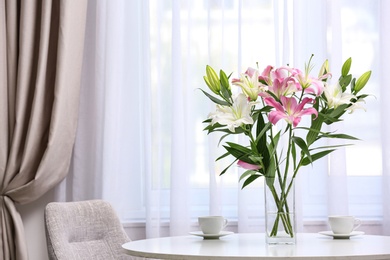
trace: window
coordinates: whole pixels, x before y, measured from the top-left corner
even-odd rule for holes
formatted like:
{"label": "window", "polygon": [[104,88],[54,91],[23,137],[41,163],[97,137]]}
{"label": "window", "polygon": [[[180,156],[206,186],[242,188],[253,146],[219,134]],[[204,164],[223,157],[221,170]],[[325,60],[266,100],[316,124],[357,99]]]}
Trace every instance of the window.
{"label": "window", "polygon": [[[177,0],[167,1],[151,0],[138,2],[125,1],[119,6],[112,2],[104,12],[111,13],[113,5],[122,17],[110,16],[110,23],[115,30],[106,32],[109,37],[103,39],[108,42],[113,39],[116,48],[106,48],[104,54],[111,59],[103,66],[108,76],[96,83],[108,82],[102,98],[105,111],[106,124],[101,134],[104,139],[102,160],[97,159],[96,169],[101,169],[104,180],[102,187],[104,197],[111,198],[125,221],[146,222],[152,227],[171,221],[178,225],[183,221],[193,221],[197,216],[205,214],[222,214],[231,220],[238,220],[248,231],[255,225],[260,225],[264,214],[263,183],[259,182],[243,190],[238,182],[239,168],[234,168],[223,176],[217,176],[231,160],[225,159],[215,163],[215,159],[224,152],[215,134],[209,135],[202,130],[205,126],[202,122],[214,108],[198,88],[206,88],[203,78],[206,64],[237,74],[245,70],[247,66],[258,66],[262,68],[270,64],[277,66],[288,64],[302,68],[312,53],[315,53],[314,63],[317,70],[325,57],[329,59],[336,81],[343,61],[349,57],[353,57],[352,70],[357,76],[370,69],[374,71],[365,92],[374,94],[365,105],[367,112],[357,111],[337,126],[345,132],[361,139],[352,146],[348,146],[331,155],[329,160],[324,159],[302,170],[298,186],[298,202],[304,220],[324,220],[330,211],[346,204],[351,214],[370,219],[379,219],[382,215],[382,148],[380,130],[380,100],[375,96],[381,94],[379,39],[379,0],[310,1],[230,0],[201,1],[191,0]],[[117,32],[120,38],[110,37]],[[116,57],[111,56],[109,52],[116,52]],[[342,173],[339,180],[337,173]]]}

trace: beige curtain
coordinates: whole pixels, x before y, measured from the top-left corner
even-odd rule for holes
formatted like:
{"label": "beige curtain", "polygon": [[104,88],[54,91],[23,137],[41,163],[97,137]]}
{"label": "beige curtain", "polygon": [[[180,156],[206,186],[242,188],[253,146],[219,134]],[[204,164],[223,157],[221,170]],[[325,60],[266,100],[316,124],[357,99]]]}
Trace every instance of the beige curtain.
{"label": "beige curtain", "polygon": [[74,142],[77,122],[82,55],[84,43],[84,33],[86,16],[87,0],[0,0],[0,226],[0,259],[28,259],[22,220],[15,208],[15,203],[25,204],[35,200],[62,180],[67,174]]}

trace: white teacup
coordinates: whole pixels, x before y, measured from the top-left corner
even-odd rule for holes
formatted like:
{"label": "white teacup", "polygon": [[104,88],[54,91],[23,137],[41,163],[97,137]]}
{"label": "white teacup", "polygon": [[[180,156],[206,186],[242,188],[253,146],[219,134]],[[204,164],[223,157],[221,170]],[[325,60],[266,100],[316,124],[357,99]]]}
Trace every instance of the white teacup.
{"label": "white teacup", "polygon": [[358,228],[361,224],[361,220],[356,218],[352,216],[333,215],[328,217],[329,223],[331,229],[334,234],[349,234]]}
{"label": "white teacup", "polygon": [[219,234],[223,228],[225,228],[227,226],[228,220],[221,216],[201,216],[203,217],[198,217],[198,221],[201,229],[204,234]]}

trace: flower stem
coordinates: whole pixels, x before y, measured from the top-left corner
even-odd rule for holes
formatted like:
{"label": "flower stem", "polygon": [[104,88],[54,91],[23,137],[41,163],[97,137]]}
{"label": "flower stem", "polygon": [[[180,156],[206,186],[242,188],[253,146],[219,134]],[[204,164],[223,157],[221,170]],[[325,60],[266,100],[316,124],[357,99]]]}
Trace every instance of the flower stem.
{"label": "flower stem", "polygon": [[[286,158],[284,174],[282,178],[281,173],[279,167],[279,162],[277,153],[274,154],[275,161],[277,166],[276,169],[278,176],[278,181],[280,188],[280,198],[279,198],[273,185],[269,187],[273,196],[275,202],[277,206],[277,211],[276,218],[271,231],[270,236],[276,236],[278,231],[279,222],[282,221],[283,226],[286,233],[290,235],[290,237],[294,237],[294,232],[293,227],[291,222],[290,211],[288,203],[287,197],[290,191],[296,175],[297,169],[294,170],[293,178],[292,178],[290,183],[287,185],[287,181],[290,161],[291,154],[292,132],[292,127],[293,126],[289,125],[288,130],[289,130],[288,135],[288,148],[286,154]],[[298,169],[301,164],[301,160],[297,167]],[[286,191],[286,184],[288,189]]]}
{"label": "flower stem", "polygon": [[273,225],[273,227],[271,231],[270,236],[276,236],[278,232],[278,228],[280,220],[281,220],[284,227],[285,232],[291,236],[289,237],[294,237],[293,228],[292,226],[288,204],[288,202],[282,192],[280,200],[274,186],[270,186],[272,187],[269,187],[271,192],[273,196],[273,198],[277,206],[277,211],[275,221]]}

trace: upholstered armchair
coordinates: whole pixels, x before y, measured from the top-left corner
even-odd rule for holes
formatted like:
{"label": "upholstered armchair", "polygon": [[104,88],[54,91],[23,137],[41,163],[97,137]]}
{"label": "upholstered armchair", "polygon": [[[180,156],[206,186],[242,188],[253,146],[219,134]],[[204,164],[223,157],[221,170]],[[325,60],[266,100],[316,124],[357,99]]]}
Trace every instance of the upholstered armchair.
{"label": "upholstered armchair", "polygon": [[113,208],[108,202],[100,200],[89,200],[91,201],[67,202],[53,202],[48,204],[45,209],[45,218],[48,252],[50,260],[66,260],[89,259],[94,260],[103,259],[101,260],[136,259],[126,255],[121,246],[130,240],[123,228]]}

